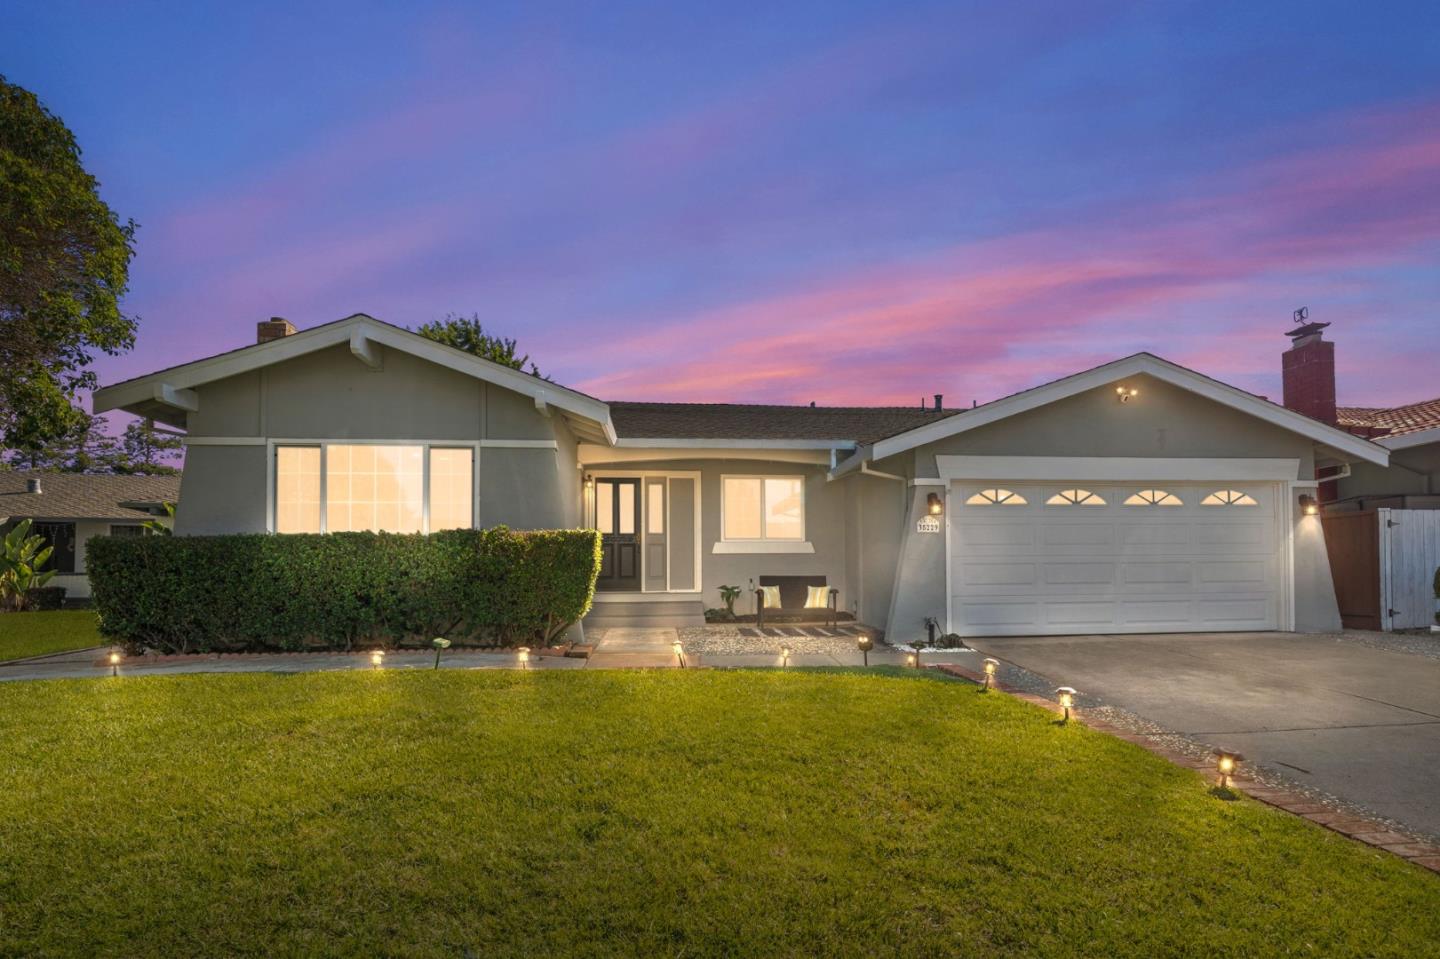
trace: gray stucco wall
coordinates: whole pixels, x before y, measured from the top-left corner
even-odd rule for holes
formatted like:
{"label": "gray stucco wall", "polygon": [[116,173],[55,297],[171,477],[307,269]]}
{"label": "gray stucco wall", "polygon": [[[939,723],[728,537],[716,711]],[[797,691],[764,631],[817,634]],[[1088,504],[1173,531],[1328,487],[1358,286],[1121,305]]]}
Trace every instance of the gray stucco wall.
{"label": "gray stucco wall", "polygon": [[[1313,479],[1315,455],[1312,441],[1149,376],[1127,380],[1141,390],[1136,401],[1120,404],[1109,385],[875,463],[874,469],[923,477],[938,477],[937,455],[1205,458],[1297,458],[1296,480]],[[915,533],[914,525],[923,513],[926,493],[945,488],[917,486],[913,491],[910,514],[898,562],[899,575],[886,631],[898,641],[923,633],[923,617],[945,615],[944,535]],[[1305,631],[1339,628],[1339,614],[1319,520],[1302,517],[1294,501],[1295,629]]]}
{"label": "gray stucco wall", "polygon": [[1337,482],[1338,497],[1343,500],[1361,496],[1422,495],[1440,494],[1440,442],[1391,452],[1391,466],[1381,467],[1364,463],[1352,464],[1352,475]]}
{"label": "gray stucco wall", "polygon": [[261,441],[260,445],[207,445],[196,443],[189,445],[175,528],[180,535],[261,531],[267,530],[267,440],[554,441],[556,449],[481,447],[477,460],[480,492],[478,524],[503,524],[522,529],[578,526],[580,477],[576,464],[576,441],[559,415],[543,416],[528,397],[393,349],[382,350],[382,371],[371,371],[341,344],[256,371],[197,387],[199,410],[189,415],[189,436]]}

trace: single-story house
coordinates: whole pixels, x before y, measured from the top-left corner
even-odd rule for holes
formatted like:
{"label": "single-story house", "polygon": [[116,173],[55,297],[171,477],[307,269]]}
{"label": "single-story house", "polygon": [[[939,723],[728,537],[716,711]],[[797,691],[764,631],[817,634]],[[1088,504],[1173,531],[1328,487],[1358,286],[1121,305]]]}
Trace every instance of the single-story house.
{"label": "single-story house", "polygon": [[42,536],[53,549],[48,568],[58,571],[48,585],[65,587],[67,600],[89,598],[90,590],[85,564],[87,542],[96,535],[132,536],[145,534],[145,522],[153,520],[167,527],[172,523],[165,505],[177,503],[181,479],[177,476],[98,475],[23,471],[0,471],[0,535],[7,532],[23,519],[32,519],[32,533]]}
{"label": "single-story house", "polygon": [[843,608],[901,642],[923,635],[926,617],[963,636],[991,634],[1334,629],[1341,623],[1315,503],[1317,469],[1390,462],[1385,447],[1151,355],[1140,353],[971,409],[836,408],[607,402],[451,348],[361,314],[300,332],[281,321],[260,324],[259,343],[102,388],[94,396],[95,412],[120,409],[186,430],[187,455],[176,534],[382,529],[423,531],[504,523],[516,528],[592,526],[602,533],[604,560],[593,621],[695,622],[725,584],[745,587],[767,575],[823,577]]}

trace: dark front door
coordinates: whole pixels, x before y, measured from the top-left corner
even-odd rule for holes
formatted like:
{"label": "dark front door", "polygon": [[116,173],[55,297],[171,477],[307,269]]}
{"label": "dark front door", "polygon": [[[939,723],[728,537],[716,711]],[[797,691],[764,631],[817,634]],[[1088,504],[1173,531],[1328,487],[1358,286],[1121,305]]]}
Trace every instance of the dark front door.
{"label": "dark front door", "polygon": [[640,479],[601,479],[596,482],[596,526],[602,537],[602,561],[596,589],[609,590],[639,590],[641,585],[639,529],[640,503]]}

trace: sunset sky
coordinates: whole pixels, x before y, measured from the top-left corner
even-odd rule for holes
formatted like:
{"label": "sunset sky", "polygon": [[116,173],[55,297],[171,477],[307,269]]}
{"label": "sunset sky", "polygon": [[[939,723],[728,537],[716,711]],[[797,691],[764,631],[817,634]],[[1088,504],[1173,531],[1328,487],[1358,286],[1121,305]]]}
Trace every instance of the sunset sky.
{"label": "sunset sky", "polygon": [[0,26],[0,73],[37,93],[76,133],[109,204],[140,224],[128,309],[142,317],[136,351],[98,364],[103,383],[250,343],[256,320],[281,314],[303,328],[360,311],[406,326],[454,312],[478,313],[494,332],[515,337],[551,377],[604,398],[911,405],[930,392],[967,406],[1144,349],[1273,398],[1292,308],[1306,304],[1337,342],[1342,405],[1396,404],[1440,395],[1440,3],[1283,3],[715,4],[10,3]]}

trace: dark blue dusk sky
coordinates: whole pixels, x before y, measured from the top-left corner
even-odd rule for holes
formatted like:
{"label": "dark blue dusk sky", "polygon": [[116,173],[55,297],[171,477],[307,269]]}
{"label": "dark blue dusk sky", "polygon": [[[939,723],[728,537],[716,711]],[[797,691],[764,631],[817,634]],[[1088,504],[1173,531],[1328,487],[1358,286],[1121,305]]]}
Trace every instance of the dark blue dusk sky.
{"label": "dark blue dusk sky", "polygon": [[98,365],[106,383],[244,344],[272,313],[306,327],[361,311],[407,326],[453,312],[478,313],[494,331],[516,337],[553,378],[606,398],[908,404],[936,391],[965,406],[1144,349],[1274,398],[1290,310],[1306,304],[1338,343],[1342,404],[1393,404],[1440,395],[1440,11],[1437,3],[661,4],[75,3],[1,1],[0,73],[33,91],[75,131],[109,204],[141,225],[128,308],[142,317],[138,349]]}

